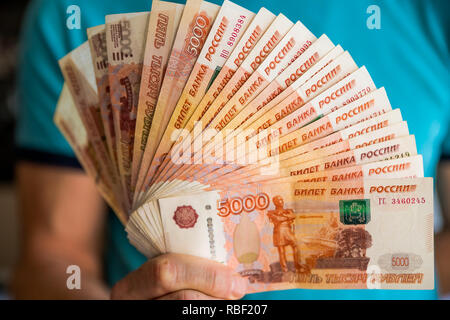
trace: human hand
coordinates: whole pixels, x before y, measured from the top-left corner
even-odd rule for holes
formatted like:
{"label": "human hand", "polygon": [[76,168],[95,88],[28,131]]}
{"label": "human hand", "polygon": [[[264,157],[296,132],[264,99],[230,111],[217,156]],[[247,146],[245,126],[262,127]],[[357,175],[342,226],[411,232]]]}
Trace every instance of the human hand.
{"label": "human hand", "polygon": [[150,260],[118,282],[112,289],[111,296],[112,299],[153,299],[186,300],[229,299],[237,299],[241,298],[245,295],[247,287],[247,280],[234,272],[232,269],[220,263],[210,260],[187,255],[175,254],[165,254]]}

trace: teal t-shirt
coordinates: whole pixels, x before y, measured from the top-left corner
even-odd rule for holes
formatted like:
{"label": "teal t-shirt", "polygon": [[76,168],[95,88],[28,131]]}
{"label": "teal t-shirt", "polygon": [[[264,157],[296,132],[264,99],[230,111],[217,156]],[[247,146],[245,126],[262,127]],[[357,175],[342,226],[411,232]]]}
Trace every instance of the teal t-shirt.
{"label": "teal t-shirt", "polygon": [[[293,21],[300,20],[318,37],[325,32],[335,44],[340,44],[349,51],[359,66],[366,66],[378,87],[385,86],[393,108],[400,108],[410,130],[416,137],[418,152],[423,155],[425,176],[435,176],[437,163],[441,157],[450,156],[449,45],[449,20],[450,2],[446,0],[285,0],[281,1],[267,0],[236,0],[235,2],[256,12],[262,5],[276,14],[281,12]],[[16,135],[16,142],[19,150],[26,150],[25,154],[29,155],[35,152],[47,153],[55,156],[74,157],[72,150],[53,123],[52,118],[63,81],[57,61],[86,40],[86,28],[104,23],[104,16],[108,14],[151,10],[151,0],[108,1],[76,0],[36,0],[31,2],[25,18],[20,55],[20,69],[18,75],[18,90],[20,102],[20,109]],[[420,291],[356,290],[299,290],[293,290],[261,293],[245,296],[250,299],[432,299],[437,297],[437,290]],[[123,227],[112,214],[109,219],[108,246],[105,268],[108,281],[111,285],[131,271],[139,267],[146,259],[129,244]],[[66,27],[66,21],[72,12],[67,10],[72,4],[80,8],[81,28],[70,30]],[[367,27],[374,23],[372,5],[379,7],[379,29]],[[220,0],[211,1],[220,4]]]}

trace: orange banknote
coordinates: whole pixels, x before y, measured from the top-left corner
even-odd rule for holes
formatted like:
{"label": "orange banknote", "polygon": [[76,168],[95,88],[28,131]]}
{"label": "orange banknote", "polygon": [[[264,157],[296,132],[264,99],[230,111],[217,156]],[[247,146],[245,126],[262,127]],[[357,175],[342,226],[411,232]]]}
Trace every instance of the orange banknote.
{"label": "orange banknote", "polygon": [[130,209],[134,187],[131,180],[133,156],[134,138],[142,69],[149,14],[147,11],[142,13],[134,13],[109,15],[105,17],[106,25],[106,41],[108,57],[108,68],[111,104],[116,136],[117,161],[124,194],[123,198]]}
{"label": "orange banknote", "polygon": [[100,112],[103,124],[105,136],[111,160],[113,161],[115,168],[118,174],[117,157],[117,153],[116,136],[111,106],[110,92],[108,72],[108,58],[106,44],[106,29],[105,25],[101,25],[87,29],[88,39],[92,57],[97,86],[97,91],[99,102]]}
{"label": "orange banknote", "polygon": [[[151,183],[155,180],[157,171],[165,166],[167,163],[165,155],[170,151],[174,141],[178,138],[179,130],[183,129],[207,91],[217,73],[224,64],[235,47],[238,41],[254,17],[254,13],[237,5],[230,1],[225,1],[221,8],[211,29],[210,33],[202,50],[195,64],[191,74],[176,106],[156,152],[154,161],[152,161],[148,175]],[[237,37],[236,41],[229,41],[230,37]]]}
{"label": "orange banknote", "polygon": [[87,131],[83,121],[80,116],[72,96],[66,84],[65,83],[59,97],[54,116],[54,122],[69,143],[77,158],[86,173],[95,183],[100,193],[108,204],[115,212],[122,223],[126,223],[128,219],[128,213],[124,210],[114,189],[114,186],[110,184],[107,175],[103,169]]}
{"label": "orange banknote", "polygon": [[433,180],[429,178],[411,178],[407,179],[362,179],[339,182],[317,183],[312,182],[244,185],[237,189],[220,190],[158,200],[165,232],[164,239],[168,251],[199,256],[221,262],[229,266],[248,279],[248,293],[272,290],[280,290],[296,288],[319,289],[434,289],[433,226]]}
{"label": "orange banknote", "polygon": [[[277,99],[273,93],[274,88],[273,83],[277,83],[279,89],[282,85],[278,83],[287,83],[296,77],[304,79],[304,83],[312,76],[318,72],[335,58],[342,52],[342,48],[337,47],[323,57],[324,53],[328,52],[332,47],[332,42],[325,36],[323,36],[316,41],[272,82],[251,102],[234,118],[220,131],[226,133],[223,137],[225,144],[230,142],[233,137],[239,133],[238,128],[245,122],[251,119],[254,114],[265,106],[270,107],[271,103],[266,103],[269,98],[273,97],[273,101]],[[165,174],[162,179],[167,179],[173,176],[175,172],[183,172],[185,168],[172,164],[172,167],[165,169]],[[191,137],[195,139],[190,143],[195,146],[197,143],[202,144],[203,137],[201,137],[194,132],[191,132]],[[214,147],[206,143],[201,149],[202,154],[206,153]],[[183,146],[183,143],[178,143],[171,152],[176,155]],[[189,172],[195,168],[190,167]],[[211,130],[213,135],[215,134],[214,130]],[[189,131],[190,127],[185,129]],[[173,161],[176,162],[176,156]],[[286,90],[292,87],[287,87]],[[280,96],[285,92],[283,91]],[[319,61],[315,61],[317,58]]]}
{"label": "orange banknote", "polygon": [[132,172],[132,185],[135,186],[136,184],[142,157],[146,147],[155,112],[156,106],[171,50],[185,5],[162,1],[153,1],[147,31],[147,36],[143,63],[138,105],[133,153]]}
{"label": "orange banknote", "polygon": [[332,169],[388,159],[391,157],[406,157],[417,154],[414,136],[409,136],[409,131],[406,122],[400,122],[373,132],[339,142],[335,144],[298,155],[276,162],[269,162],[262,166],[252,169],[244,170],[231,179],[236,181],[238,177],[248,177],[252,181],[264,180],[279,177],[291,176]]}
{"label": "orange banknote", "polygon": [[383,87],[355,101],[291,133],[268,145],[262,150],[256,150],[253,154],[242,156],[241,161],[252,157],[257,159],[257,163],[245,163],[241,165],[232,163],[221,167],[209,174],[210,178],[217,178],[232,172],[238,175],[243,171],[259,167],[275,161],[280,161],[318,149],[333,145],[344,140],[349,139],[381,129],[401,121],[402,117],[399,109],[391,113],[391,106]]}
{"label": "orange banknote", "polygon": [[[232,52],[228,59],[220,70],[219,74],[215,78],[211,85],[199,104],[194,110],[192,115],[187,121],[184,130],[191,132],[196,122],[202,119],[203,117],[226,86],[233,78],[236,72],[238,73],[243,72],[241,66],[244,62],[246,58],[251,52],[263,35],[267,38],[271,31],[267,30],[276,17],[269,11],[262,7],[253,19],[245,32],[242,36],[240,41]],[[275,27],[278,24],[273,24],[272,28],[276,33],[277,31]],[[216,108],[216,104],[212,107]],[[178,148],[177,144],[174,148]]]}
{"label": "orange banknote", "polygon": [[191,72],[209,33],[220,7],[207,1],[197,0],[188,0],[185,5],[170,55],[157,103],[154,113],[152,122],[156,124],[151,126],[146,147],[142,157],[136,184],[136,191],[133,198],[134,205],[139,202],[138,200],[142,195],[147,186],[145,182],[149,168],[154,157],[157,148]]}
{"label": "orange banknote", "polygon": [[[213,102],[213,107],[210,108],[199,117],[195,115],[188,124],[188,129],[194,127],[190,132],[195,140],[199,135],[223,108],[226,104],[242,86],[267,57],[290,29],[295,24],[280,13],[273,21],[269,27],[242,62],[231,78]],[[184,137],[178,140],[187,141]],[[174,149],[178,149],[176,145]],[[200,144],[202,143],[200,139]]]}
{"label": "orange banknote", "polygon": [[423,159],[421,155],[414,156],[390,160],[367,163],[361,165],[320,172],[313,173],[300,176],[300,179],[294,177],[297,181],[312,182],[344,181],[365,178],[377,179],[380,178],[419,178],[424,177],[423,164]]}
{"label": "orange banknote", "polygon": [[[211,164],[218,163],[217,168],[220,168],[222,162],[242,163],[238,160],[248,153],[246,149],[257,147],[261,136],[257,134],[263,130],[270,133],[264,136],[273,140],[298,129],[319,117],[322,110],[320,105],[322,97],[327,95],[332,90],[338,90],[342,87],[347,88],[338,96],[336,103],[344,104],[346,99],[351,98],[363,88],[374,86],[366,70],[362,68],[354,72],[358,68],[348,52],[344,52],[325,66],[302,86],[294,92],[296,96],[294,100],[300,102],[292,104],[290,96],[261,116],[256,120],[245,125],[245,128],[238,128],[238,130],[231,130],[219,135],[207,135],[203,137],[205,144],[201,149],[192,156],[181,153],[175,153],[172,157],[172,161],[176,163],[180,162],[179,158],[180,154],[185,165],[178,171],[178,175],[168,174],[164,177],[166,181],[177,179],[178,181],[195,180],[200,176],[214,168]],[[328,79],[322,84],[322,88],[315,89],[315,91],[323,90],[322,95],[318,92],[312,93],[312,88],[324,78]],[[286,125],[286,129],[280,128],[289,117],[294,118]],[[313,99],[305,105],[304,100],[308,101],[307,97],[308,93]],[[232,135],[233,139],[228,139],[228,133]],[[296,117],[290,116],[290,113],[297,115]],[[351,73],[347,78],[348,73]]]}
{"label": "orange banknote", "polygon": [[195,121],[199,121],[208,110],[219,95],[240,67],[247,57],[252,51],[275,19],[275,15],[266,9],[262,7],[253,19],[250,24],[226,62],[213,82],[186,125],[185,129],[191,131]]}
{"label": "orange banknote", "polygon": [[112,159],[109,156],[105,135],[97,92],[96,79],[88,42],[86,41],[80,46],[59,60],[59,64],[68,89],[72,97],[80,118],[85,128],[89,141],[89,145],[92,147],[91,152],[95,153],[95,158],[98,162],[97,168],[101,168],[100,175],[105,183],[118,199],[123,199],[122,195],[120,181]]}

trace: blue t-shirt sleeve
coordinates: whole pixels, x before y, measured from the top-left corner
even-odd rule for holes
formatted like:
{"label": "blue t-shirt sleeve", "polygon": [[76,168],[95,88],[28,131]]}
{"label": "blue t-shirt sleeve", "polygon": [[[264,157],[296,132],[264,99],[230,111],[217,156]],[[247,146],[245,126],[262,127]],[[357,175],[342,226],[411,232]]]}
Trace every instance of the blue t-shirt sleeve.
{"label": "blue t-shirt sleeve", "polygon": [[65,23],[65,10],[61,1],[38,0],[32,2],[29,6],[25,16],[21,37],[17,83],[19,106],[18,118],[15,139],[16,145],[19,150],[31,150],[44,153],[54,154],[58,156],[74,157],[73,151],[53,122],[53,116],[63,83],[63,78],[58,65],[58,60],[83,41],[81,33],[76,37],[70,35]]}

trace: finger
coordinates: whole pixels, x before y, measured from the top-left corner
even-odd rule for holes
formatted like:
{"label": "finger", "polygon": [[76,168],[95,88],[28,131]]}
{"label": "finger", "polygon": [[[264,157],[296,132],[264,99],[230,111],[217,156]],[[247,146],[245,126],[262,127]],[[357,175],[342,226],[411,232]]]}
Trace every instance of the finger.
{"label": "finger", "polygon": [[213,297],[205,294],[199,291],[187,289],[188,290],[181,290],[174,292],[168,294],[161,297],[157,298],[157,300],[220,300],[219,298]]}
{"label": "finger", "polygon": [[214,297],[226,299],[240,299],[246,292],[248,281],[237,274],[230,268],[220,263],[210,260],[187,255],[173,254],[165,254],[149,261],[120,281],[114,286],[111,295],[112,299],[153,299],[177,291],[187,289],[195,290]]}

